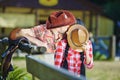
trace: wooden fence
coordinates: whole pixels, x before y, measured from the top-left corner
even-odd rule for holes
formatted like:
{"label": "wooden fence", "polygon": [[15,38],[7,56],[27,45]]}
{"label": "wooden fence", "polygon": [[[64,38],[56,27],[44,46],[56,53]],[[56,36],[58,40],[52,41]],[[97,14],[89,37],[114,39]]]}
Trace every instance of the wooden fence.
{"label": "wooden fence", "polygon": [[[26,67],[28,72],[32,74],[32,76],[33,80],[35,80],[37,76],[37,79],[44,80],[85,80],[85,78],[83,77],[84,76],[78,77],[77,76],[70,73],[66,70],[64,69],[55,67],[51,62],[50,58],[49,57],[48,62],[44,61],[45,57],[45,55],[40,55],[35,56],[31,55],[27,55],[29,56],[26,56]],[[39,56],[40,58],[37,57]]]}

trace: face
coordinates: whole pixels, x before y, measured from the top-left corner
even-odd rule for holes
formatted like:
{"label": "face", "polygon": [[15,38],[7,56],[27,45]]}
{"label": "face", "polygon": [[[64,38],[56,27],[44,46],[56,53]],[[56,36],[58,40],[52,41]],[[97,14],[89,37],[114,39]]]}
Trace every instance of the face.
{"label": "face", "polygon": [[56,42],[62,39],[63,34],[66,32],[69,26],[62,26],[62,27],[51,29],[51,31],[52,31]]}
{"label": "face", "polygon": [[63,26],[59,28],[57,28],[58,33],[63,34],[66,32],[69,26]]}

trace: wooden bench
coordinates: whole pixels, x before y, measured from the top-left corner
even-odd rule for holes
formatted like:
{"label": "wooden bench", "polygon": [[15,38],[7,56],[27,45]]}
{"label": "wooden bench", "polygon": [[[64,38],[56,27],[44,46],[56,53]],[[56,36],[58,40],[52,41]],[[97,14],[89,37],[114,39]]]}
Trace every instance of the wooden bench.
{"label": "wooden bench", "polygon": [[27,71],[32,74],[33,80],[35,80],[35,76],[36,77],[40,80],[84,80],[84,79],[82,76],[81,78],[69,73],[67,70],[60,68],[59,69],[53,65],[53,60],[54,56],[52,55],[39,55],[35,56],[31,55],[27,55],[26,58],[26,63]]}

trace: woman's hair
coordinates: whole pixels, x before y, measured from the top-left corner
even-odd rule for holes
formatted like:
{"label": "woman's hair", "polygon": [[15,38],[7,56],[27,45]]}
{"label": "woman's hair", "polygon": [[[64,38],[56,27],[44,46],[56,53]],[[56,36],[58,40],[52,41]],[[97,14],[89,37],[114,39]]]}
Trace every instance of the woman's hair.
{"label": "woman's hair", "polygon": [[81,19],[77,18],[76,18],[76,23],[81,25],[84,26],[86,25],[84,23]]}
{"label": "woman's hair", "polygon": [[[76,23],[75,24],[80,24],[80,25],[85,26],[84,22],[81,19],[78,18],[76,18]],[[66,39],[67,38],[67,34],[66,33],[64,34],[63,39]],[[73,24],[74,25],[74,24]],[[66,31],[67,32],[67,31]]]}

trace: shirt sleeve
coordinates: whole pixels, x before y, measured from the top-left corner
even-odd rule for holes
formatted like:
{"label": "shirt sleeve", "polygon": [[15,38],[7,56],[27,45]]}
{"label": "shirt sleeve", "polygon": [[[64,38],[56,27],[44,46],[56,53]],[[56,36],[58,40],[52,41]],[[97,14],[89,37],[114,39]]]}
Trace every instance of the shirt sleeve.
{"label": "shirt sleeve", "polygon": [[39,25],[32,28],[32,29],[34,33],[36,38],[42,41],[44,41],[44,37],[45,33],[46,30],[44,25]]}
{"label": "shirt sleeve", "polygon": [[46,29],[46,25],[44,23],[43,25],[39,25],[34,27],[35,28],[32,28],[35,35],[35,39],[36,38],[42,42],[46,44],[47,44],[47,49],[48,53],[54,53],[55,49],[55,44],[53,35],[51,34],[49,30]]}
{"label": "shirt sleeve", "polygon": [[[85,58],[84,62],[87,68],[89,68],[89,69],[93,67],[94,63],[93,62],[93,50],[91,41],[89,40],[87,44],[87,50],[86,48],[87,52],[86,50],[85,57]],[[86,53],[88,54],[90,59],[90,63],[88,64],[86,64]]]}

